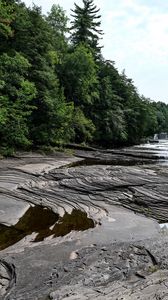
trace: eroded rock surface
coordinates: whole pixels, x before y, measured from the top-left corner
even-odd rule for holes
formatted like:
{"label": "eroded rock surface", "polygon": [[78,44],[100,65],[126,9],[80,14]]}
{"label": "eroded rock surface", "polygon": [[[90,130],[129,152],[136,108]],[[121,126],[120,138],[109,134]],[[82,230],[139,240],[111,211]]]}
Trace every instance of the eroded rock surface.
{"label": "eroded rock surface", "polygon": [[7,296],[9,290],[10,293],[11,288],[15,285],[16,279],[15,268],[13,264],[8,263],[4,260],[1,259],[0,262],[0,297],[4,298],[5,297]]}
{"label": "eroded rock surface", "polygon": [[[33,237],[25,237],[20,242],[1,251],[0,256],[3,262],[8,264],[8,277],[2,278],[1,291],[2,299],[15,300],[28,299],[32,300],[65,299],[168,299],[168,254],[167,247],[168,243],[167,230],[161,232],[157,220],[164,223],[168,222],[168,185],[167,181],[168,173],[167,166],[154,164],[147,165],[146,163],[155,159],[155,154],[145,155],[126,151],[122,152],[112,151],[107,152],[101,151],[84,152],[78,150],[75,158],[59,154],[50,157],[35,154],[29,155],[19,155],[16,159],[0,160],[0,223],[12,226],[16,224],[24,212],[32,205],[39,205],[51,209],[61,217],[72,213],[74,209],[85,212],[94,222],[96,227],[82,232],[73,231],[63,237],[49,238],[39,243],[34,243],[37,235]],[[4,267],[2,263],[2,272],[4,275]],[[135,162],[140,162],[137,166]]]}

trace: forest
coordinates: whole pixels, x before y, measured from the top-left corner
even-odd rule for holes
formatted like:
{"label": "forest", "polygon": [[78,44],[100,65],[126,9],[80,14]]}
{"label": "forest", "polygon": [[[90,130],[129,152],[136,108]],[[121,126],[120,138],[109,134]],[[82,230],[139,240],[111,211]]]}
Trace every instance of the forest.
{"label": "forest", "polygon": [[84,0],[81,6],[74,4],[71,14],[71,20],[69,20],[63,8],[58,5],[53,5],[51,9],[47,14],[43,15],[41,8],[34,5],[32,8],[28,8],[23,2],[15,0],[0,0],[0,153],[5,154],[22,149],[26,150],[66,145],[69,143],[73,143],[103,147],[116,147],[126,145],[137,144],[156,133],[163,132],[168,132],[168,105],[162,102],[157,102],[140,95],[132,79],[128,78],[125,72],[119,73],[114,62],[103,57],[101,44],[103,36],[101,25],[101,12],[92,0]]}

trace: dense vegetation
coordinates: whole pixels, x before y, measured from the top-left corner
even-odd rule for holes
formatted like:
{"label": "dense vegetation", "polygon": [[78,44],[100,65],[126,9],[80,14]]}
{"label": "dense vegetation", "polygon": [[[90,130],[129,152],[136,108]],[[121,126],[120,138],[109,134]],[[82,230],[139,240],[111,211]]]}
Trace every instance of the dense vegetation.
{"label": "dense vegetation", "polygon": [[0,144],[1,152],[10,149],[16,149],[63,144],[70,142],[89,143],[105,146],[111,146],[138,143],[141,139],[162,131],[168,131],[168,104],[152,102],[139,94],[132,80],[126,77],[125,73],[119,74],[113,62],[102,58],[100,42],[102,34],[99,10],[94,4],[93,0],[83,0],[83,6],[79,7],[76,3],[72,13],[71,27],[67,28],[68,19],[63,9],[58,5],[54,5],[47,16],[43,16],[40,7],[27,8],[21,1],[11,0],[0,0]]}

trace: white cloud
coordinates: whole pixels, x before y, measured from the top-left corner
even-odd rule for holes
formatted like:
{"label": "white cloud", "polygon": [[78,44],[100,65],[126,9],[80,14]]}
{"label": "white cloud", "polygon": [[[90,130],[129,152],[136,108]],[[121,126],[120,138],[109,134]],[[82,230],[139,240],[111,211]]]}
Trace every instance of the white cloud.
{"label": "white cloud", "polygon": [[112,30],[111,31],[111,38],[118,36],[119,41],[123,40],[128,47],[131,48],[131,53],[137,54],[135,53],[143,52],[144,56],[161,56],[161,61],[167,60],[168,52],[168,13],[159,12],[156,14],[155,8],[148,5],[140,5],[139,2],[141,1],[129,0],[120,0],[119,2],[118,9],[114,11],[113,9],[107,13],[106,25],[109,29],[111,23]]}
{"label": "white cloud", "polygon": [[[115,61],[120,70],[125,68],[127,75],[134,79],[135,84],[139,87],[141,93],[145,94],[147,96],[155,99],[155,95],[161,100],[167,96],[167,84],[165,78],[168,78],[168,5],[167,1],[155,0],[94,0],[95,4],[101,9],[102,21],[102,28],[105,34],[103,41],[104,47],[103,51],[105,58],[110,59]],[[74,2],[81,4],[82,0],[48,0],[47,2],[44,0],[34,0],[35,3],[43,6],[43,11],[48,11],[53,3],[60,4],[69,14],[70,8],[74,8]],[[31,4],[32,0],[24,0],[27,4]]]}

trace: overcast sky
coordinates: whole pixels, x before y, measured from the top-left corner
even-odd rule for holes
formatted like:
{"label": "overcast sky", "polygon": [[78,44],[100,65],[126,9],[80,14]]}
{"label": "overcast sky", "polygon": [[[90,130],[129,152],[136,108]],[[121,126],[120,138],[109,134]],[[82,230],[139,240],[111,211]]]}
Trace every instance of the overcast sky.
{"label": "overcast sky", "polygon": [[[139,93],[154,100],[168,102],[168,0],[94,0],[95,4],[101,9],[102,21],[102,28],[104,32],[103,43],[104,45],[103,54],[105,58],[115,61],[116,67],[121,71],[125,68],[126,75],[134,80],[135,85],[138,89]],[[81,4],[82,0],[29,0],[24,1],[29,7],[33,1],[36,5],[42,6],[44,14],[51,9],[52,4],[58,4],[62,6],[69,16],[70,12],[70,8],[74,8],[74,2]]]}

